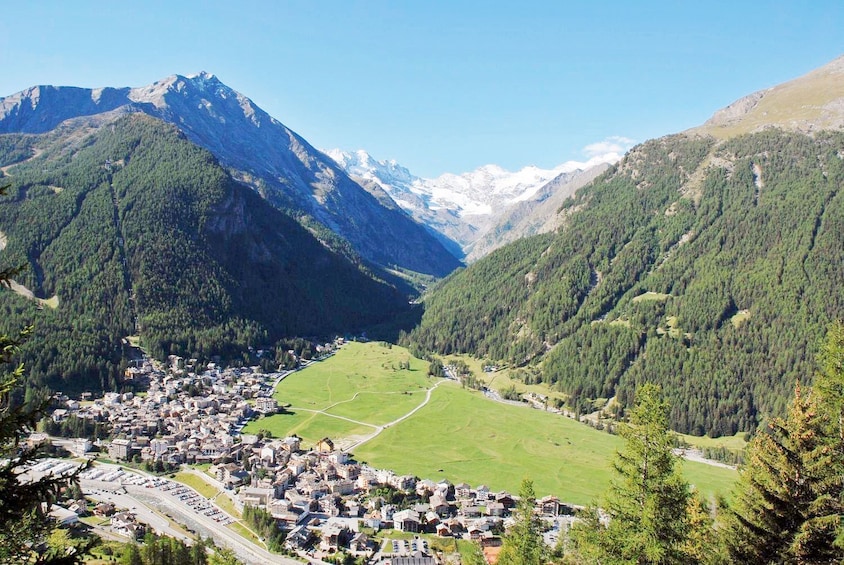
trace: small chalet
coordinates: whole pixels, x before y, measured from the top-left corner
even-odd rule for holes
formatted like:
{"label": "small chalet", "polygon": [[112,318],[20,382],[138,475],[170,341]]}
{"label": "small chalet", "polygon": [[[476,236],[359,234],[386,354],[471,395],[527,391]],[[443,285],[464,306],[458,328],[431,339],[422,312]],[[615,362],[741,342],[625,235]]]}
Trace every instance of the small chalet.
{"label": "small chalet", "polygon": [[332,440],[326,437],[317,442],[315,447],[317,452],[324,453],[331,453],[334,449],[334,444]]}
{"label": "small chalet", "polygon": [[415,510],[403,510],[394,513],[393,518],[394,524],[394,528],[405,532],[418,533],[420,530],[421,523],[419,515]]}

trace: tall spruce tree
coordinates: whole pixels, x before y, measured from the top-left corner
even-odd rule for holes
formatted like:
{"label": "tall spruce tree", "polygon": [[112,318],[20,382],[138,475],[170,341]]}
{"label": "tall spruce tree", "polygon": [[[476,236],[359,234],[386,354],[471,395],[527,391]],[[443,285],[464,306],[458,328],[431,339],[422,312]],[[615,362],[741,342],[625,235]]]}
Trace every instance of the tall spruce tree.
{"label": "tall spruce tree", "polygon": [[521,485],[519,495],[520,499],[516,510],[515,521],[504,537],[502,548],[498,561],[499,565],[541,565],[546,555],[545,547],[541,534],[539,520],[535,513],[535,507],[536,499],[532,481],[525,479]]}
{"label": "tall spruce tree", "polygon": [[687,563],[691,560],[685,552],[689,529],[688,509],[691,496],[690,487],[682,478],[676,468],[677,455],[673,455],[671,437],[668,427],[668,404],[662,397],[660,388],[652,384],[644,384],[637,393],[635,407],[631,412],[629,425],[620,425],[620,433],[626,440],[626,446],[617,456],[614,466],[616,475],[599,509],[590,507],[583,515],[584,520],[573,529],[574,561],[588,563],[630,563],[649,564]]}
{"label": "tall spruce tree", "polygon": [[746,466],[742,469],[732,505],[727,515],[724,538],[732,560],[753,564],[786,563],[839,563],[844,561],[842,522],[844,507],[842,480],[844,476],[844,329],[839,322],[831,327],[819,356],[820,369],[808,394],[804,394],[799,383],[786,419],[773,419],[766,432],[757,435],[749,446]]}
{"label": "tall spruce tree", "polygon": [[801,525],[805,521],[812,499],[810,476],[805,464],[805,456],[816,447],[816,436],[812,427],[810,402],[797,385],[793,402],[785,419],[774,419],[768,425],[766,432],[758,433],[748,447],[745,467],[741,470],[734,497],[726,519],[725,540],[732,560],[753,564],[781,563],[792,553],[791,547]]}
{"label": "tall spruce tree", "polygon": [[819,437],[817,447],[807,456],[807,465],[814,479],[813,490],[814,496],[808,517],[794,542],[799,555],[815,558],[828,558],[837,562],[844,560],[844,525],[841,520],[844,515],[844,324],[838,322],[830,326],[819,356],[819,370],[815,377],[813,388],[815,426]]}

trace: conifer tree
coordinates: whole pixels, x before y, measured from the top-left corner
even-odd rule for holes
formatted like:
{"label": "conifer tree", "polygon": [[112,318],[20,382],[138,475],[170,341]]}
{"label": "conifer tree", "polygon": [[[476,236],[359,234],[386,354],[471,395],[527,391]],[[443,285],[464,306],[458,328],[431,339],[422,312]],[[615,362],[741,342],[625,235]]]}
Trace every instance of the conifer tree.
{"label": "conifer tree", "polygon": [[599,509],[591,508],[584,513],[582,522],[573,529],[572,535],[575,551],[574,560],[586,563],[687,563],[691,561],[684,551],[689,529],[688,507],[691,495],[690,488],[675,468],[677,457],[673,454],[670,433],[668,429],[668,406],[658,386],[646,383],[637,393],[636,404],[630,415],[630,424],[620,426],[620,433],[626,440],[626,446],[617,456],[614,466],[616,476]]}
{"label": "conifer tree", "polygon": [[844,506],[842,481],[844,476],[844,329],[840,323],[831,326],[819,357],[820,369],[808,394],[803,393],[798,383],[787,418],[772,420],[767,433],[759,433],[748,447],[747,464],[741,472],[733,503],[726,518],[725,541],[732,559],[752,564],[785,563],[838,563],[844,560],[842,525]]}
{"label": "conifer tree", "polygon": [[810,401],[803,395],[799,383],[786,419],[774,419],[769,423],[767,432],[757,434],[747,449],[746,465],[741,471],[733,502],[726,520],[727,526],[725,539],[731,558],[735,561],[763,564],[782,562],[791,552],[791,546],[801,525],[805,521],[812,499],[811,478],[805,465],[805,456],[816,446],[816,436],[812,427]]}
{"label": "conifer tree", "polygon": [[539,521],[534,511],[536,499],[532,481],[525,479],[521,485],[519,495],[520,499],[516,510],[515,523],[506,533],[498,561],[500,565],[541,565],[544,561],[545,549],[541,534]]}
{"label": "conifer tree", "polygon": [[844,514],[844,421],[844,326],[840,321],[830,327],[819,355],[819,370],[813,383],[814,423],[818,437],[817,445],[807,456],[806,464],[813,478],[813,499],[809,514],[795,540],[796,554],[810,558],[827,558],[837,561],[844,560],[844,526],[841,521]]}

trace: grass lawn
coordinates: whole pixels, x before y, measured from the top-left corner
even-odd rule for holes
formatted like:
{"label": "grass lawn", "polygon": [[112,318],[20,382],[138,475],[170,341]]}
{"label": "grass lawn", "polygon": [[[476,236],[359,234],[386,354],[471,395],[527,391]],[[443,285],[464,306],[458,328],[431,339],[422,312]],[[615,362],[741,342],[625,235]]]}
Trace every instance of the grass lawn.
{"label": "grass lawn", "polygon": [[230,515],[236,518],[241,518],[241,513],[235,508],[234,504],[228,496],[224,495],[220,495],[213,501],[218,506],[224,511]]}
{"label": "grass lawn", "polygon": [[695,436],[683,434],[677,434],[681,439],[693,447],[701,449],[706,448],[717,448],[722,447],[735,452],[740,452],[744,450],[747,444],[744,438],[745,432],[740,432],[732,436],[725,436],[717,438],[711,438],[707,436]]}
{"label": "grass lawn", "polygon": [[174,479],[175,480],[192,488],[206,498],[212,498],[217,495],[220,491],[197,475],[185,471],[176,472]]}
{"label": "grass lawn", "polygon": [[[355,451],[356,458],[372,465],[435,480],[446,478],[453,482],[465,481],[473,485],[485,484],[494,490],[506,489],[516,494],[523,478],[533,479],[537,495],[554,494],[566,501],[586,505],[604,492],[612,475],[610,463],[614,454],[624,444],[620,438],[595,430],[569,419],[536,410],[494,403],[481,395],[464,390],[455,385],[443,385],[436,390],[430,403],[413,417],[387,430]],[[683,475],[708,497],[719,491],[727,494],[736,474],[730,470],[686,462]]]}
{"label": "grass lawn", "polygon": [[234,522],[227,525],[227,527],[231,529],[235,532],[253,543],[262,547],[266,547],[266,545],[261,541],[259,537],[246,527],[242,524],[238,522]]}
{"label": "grass lawn", "polygon": [[313,446],[322,438],[328,437],[335,441],[339,438],[345,438],[363,435],[374,431],[374,426],[361,425],[322,414],[312,412],[298,411],[294,409],[288,414],[279,414],[252,421],[243,429],[244,433],[254,434],[263,429],[270,431],[274,437],[285,437],[296,434],[307,444]]}
{"label": "grass lawn", "polygon": [[106,526],[110,524],[110,518],[105,518],[97,516],[84,516],[79,518],[79,521],[84,524],[91,526]]}

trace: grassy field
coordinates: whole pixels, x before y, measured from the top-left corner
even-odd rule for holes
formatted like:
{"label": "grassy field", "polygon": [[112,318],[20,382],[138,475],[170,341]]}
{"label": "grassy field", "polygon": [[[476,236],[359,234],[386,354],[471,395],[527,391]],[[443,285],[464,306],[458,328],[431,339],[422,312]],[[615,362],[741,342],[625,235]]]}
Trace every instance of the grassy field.
{"label": "grassy field", "polygon": [[[437,382],[427,375],[428,363],[412,357],[404,348],[385,346],[379,343],[350,343],[342,348],[332,357],[288,376],[278,387],[275,397],[281,406],[287,406],[285,413],[250,422],[244,433],[256,433],[264,428],[279,437],[296,434],[307,443],[313,444],[326,436],[331,438],[356,437],[371,433],[378,426],[390,422],[407,413],[424,401],[426,390]],[[411,369],[399,369],[400,365],[408,363]]]}
{"label": "grassy field", "polygon": [[650,301],[666,301],[671,295],[663,293],[659,293],[651,291],[646,292],[637,296],[632,299],[633,302]]}
{"label": "grassy field", "polygon": [[[391,421],[417,404],[420,400],[409,393],[424,391],[432,386],[433,380],[427,376],[427,363],[411,356],[405,349],[397,347],[385,347],[378,343],[349,343],[328,360],[313,364],[305,370],[297,372],[287,377],[277,391],[275,397],[280,404],[312,409],[329,411],[353,419],[363,419],[376,425]],[[410,370],[398,368],[400,364],[410,362]]]}
{"label": "grassy field", "polygon": [[702,437],[683,434],[677,434],[681,439],[690,445],[699,449],[710,448],[718,448],[722,447],[735,452],[742,452],[745,448],[748,442],[744,439],[745,433],[740,432],[732,436],[725,436],[717,438],[711,438],[707,436]]}
{"label": "grassy field", "polygon": [[[439,387],[428,405],[402,424],[386,430],[376,438],[355,451],[355,457],[372,465],[435,480],[442,478],[517,492],[523,478],[533,479],[537,495],[556,494],[566,501],[578,504],[587,504],[605,490],[612,474],[610,465],[613,455],[624,444],[620,438],[593,429],[566,418],[522,407],[497,404],[476,393],[471,393],[454,385]],[[683,465],[684,476],[708,497],[720,491],[726,494],[736,475],[734,471],[687,462]]]}
{"label": "grassy field", "polygon": [[200,477],[192,473],[182,471],[175,474],[174,480],[186,485],[194,489],[201,495],[209,499],[217,495],[220,491]]}
{"label": "grassy field", "polygon": [[[517,492],[523,478],[533,479],[537,495],[554,494],[571,503],[586,504],[596,499],[609,485],[612,457],[623,444],[621,439],[560,416],[524,407],[501,404],[446,380],[433,393],[430,402],[410,418],[384,430],[380,435],[353,451],[357,459],[375,466],[434,480],[442,478]],[[405,349],[374,344],[351,343],[343,347],[334,357],[292,375],[279,385],[276,396],[283,403],[290,403],[291,415],[277,415],[251,423],[247,430],[270,429],[277,437],[295,433],[312,443],[327,435],[337,443],[340,438],[364,434],[421,404],[424,391],[437,381],[426,376],[427,363],[410,358]],[[684,477],[709,497],[717,492],[727,495],[736,475],[734,471],[686,461],[683,465]],[[509,382],[506,371],[486,374],[496,389]],[[304,411],[303,407],[353,419],[358,423]],[[398,362],[410,360],[411,370],[398,370]],[[482,375],[477,362],[476,374]]]}
{"label": "grassy field", "polygon": [[375,426],[357,424],[344,420],[321,414],[294,409],[290,409],[290,413],[270,416],[250,422],[244,429],[244,433],[257,433],[261,430],[270,431],[274,437],[285,437],[295,434],[301,438],[304,444],[312,446],[325,436],[335,440],[339,438],[358,437],[374,431]]}

